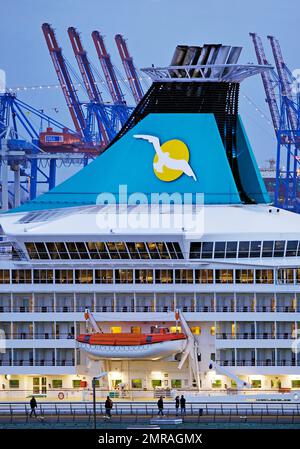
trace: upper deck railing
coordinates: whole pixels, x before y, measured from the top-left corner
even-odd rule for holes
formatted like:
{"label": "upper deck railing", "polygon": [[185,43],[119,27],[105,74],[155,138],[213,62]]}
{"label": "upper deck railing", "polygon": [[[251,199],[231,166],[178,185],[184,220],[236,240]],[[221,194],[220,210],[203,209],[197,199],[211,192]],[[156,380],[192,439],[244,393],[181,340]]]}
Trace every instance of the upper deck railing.
{"label": "upper deck railing", "polygon": [[232,82],[239,83],[248,77],[258,74],[260,74],[264,71],[273,69],[273,65],[245,64],[206,64],[204,65],[184,65],[161,67],[154,67],[144,68],[141,70],[155,82],[196,82],[200,83],[207,82]]}

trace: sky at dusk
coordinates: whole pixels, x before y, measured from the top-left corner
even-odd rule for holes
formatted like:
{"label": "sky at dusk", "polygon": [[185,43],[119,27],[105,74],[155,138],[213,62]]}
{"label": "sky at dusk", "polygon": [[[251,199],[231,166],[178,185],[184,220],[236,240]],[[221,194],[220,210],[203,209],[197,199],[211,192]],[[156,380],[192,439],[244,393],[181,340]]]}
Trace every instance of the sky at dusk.
{"label": "sky at dusk", "polygon": [[[176,44],[201,45],[205,43],[219,43],[244,46],[239,62],[257,62],[249,32],[255,31],[262,37],[269,60],[273,63],[267,35],[274,35],[279,39],[286,62],[291,70],[300,67],[300,54],[298,49],[299,3],[295,0],[286,0],[282,2],[267,0],[238,1],[234,0],[216,0],[212,2],[197,0],[87,0],[13,0],[7,1],[1,0],[1,29],[0,50],[1,58],[0,69],[6,70],[7,86],[30,86],[56,84],[57,80],[41,29],[42,22],[50,22],[55,29],[57,37],[66,57],[73,67],[78,71],[67,34],[67,28],[72,25],[79,30],[85,47],[94,65],[101,71],[91,37],[91,31],[98,30],[104,34],[106,43],[115,65],[122,71],[121,63],[114,41],[114,35],[118,33],[123,34],[128,40],[128,46],[138,67],[169,65]],[[260,77],[256,76],[241,84],[240,111],[254,151],[260,165],[265,165],[268,158],[275,157],[276,146],[273,128],[269,120],[269,114]],[[60,89],[20,92],[19,98],[39,109],[43,110],[65,124],[72,125]],[[83,92],[78,92],[83,102],[86,98]],[[256,107],[264,112],[267,118],[263,118]],[[244,96],[250,97],[251,105]]]}

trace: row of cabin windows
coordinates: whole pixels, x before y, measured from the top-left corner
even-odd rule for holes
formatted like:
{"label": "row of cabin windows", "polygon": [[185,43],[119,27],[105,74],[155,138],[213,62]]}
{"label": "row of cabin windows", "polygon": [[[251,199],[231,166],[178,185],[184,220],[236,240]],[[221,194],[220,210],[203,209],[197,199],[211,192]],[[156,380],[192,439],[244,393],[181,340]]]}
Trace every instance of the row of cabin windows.
{"label": "row of cabin windows", "polygon": [[285,257],[293,257],[300,256],[300,241],[296,240],[289,241],[281,240],[273,241],[245,241],[201,242],[192,242],[190,248],[190,259],[213,259],[236,258]]}
{"label": "row of cabin windows", "polygon": [[[26,269],[0,270],[0,284],[50,284],[54,283],[59,284],[129,284],[133,283],[138,284],[195,284],[230,284],[234,283],[241,284],[250,284],[254,283],[263,284],[274,284],[274,270],[270,269],[218,269],[214,270],[210,269],[154,269],[114,269],[77,269],[73,270],[61,269],[54,270],[48,269],[38,269],[32,270]],[[277,270],[276,279],[278,283],[300,283],[300,268],[295,269],[281,269]]]}
{"label": "row of cabin windows", "polygon": [[177,242],[27,242],[25,245],[30,259],[37,260],[63,260],[70,259],[74,260],[121,259],[183,259],[183,255],[180,246]]}
{"label": "row of cabin windows", "polygon": [[[131,380],[131,387],[136,389],[143,388],[143,379],[136,378]],[[54,389],[60,389],[64,387],[63,383],[63,379],[52,379],[51,386]],[[20,383],[19,379],[9,379],[9,389],[20,389]],[[182,379],[171,379],[171,388],[180,388],[184,385]],[[163,385],[163,381],[160,379],[152,379],[151,384],[153,388],[161,387]],[[251,384],[252,388],[262,388],[262,383],[260,379],[252,379]],[[214,388],[222,388],[222,381],[219,379],[213,379],[210,385]],[[72,379],[72,388],[79,388],[83,387],[81,379]],[[300,389],[300,380],[296,379],[291,381],[290,385],[292,389]],[[275,387],[280,388],[282,383],[278,380],[276,384],[272,378],[271,380],[271,387],[274,388]],[[114,380],[114,388],[118,388],[118,385],[122,383],[122,379]],[[231,381],[231,387],[236,389],[236,385],[235,381]],[[99,380],[97,380],[95,384],[96,387],[99,387]],[[164,386],[169,386],[166,384],[164,379]]]}

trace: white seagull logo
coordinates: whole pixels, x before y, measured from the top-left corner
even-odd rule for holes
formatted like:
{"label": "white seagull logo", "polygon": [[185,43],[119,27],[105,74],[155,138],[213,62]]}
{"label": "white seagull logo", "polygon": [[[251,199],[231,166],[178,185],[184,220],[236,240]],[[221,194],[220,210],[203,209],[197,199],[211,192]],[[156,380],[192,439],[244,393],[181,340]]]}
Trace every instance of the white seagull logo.
{"label": "white seagull logo", "polygon": [[176,170],[180,170],[188,176],[193,178],[196,182],[197,179],[191,167],[187,161],[183,159],[179,160],[170,157],[169,152],[163,152],[161,148],[160,142],[158,137],[150,135],[133,135],[134,138],[147,140],[148,142],[152,143],[158,158],[157,162],[153,163],[154,168],[157,172],[162,173],[163,171],[163,167],[165,166],[170,169]]}

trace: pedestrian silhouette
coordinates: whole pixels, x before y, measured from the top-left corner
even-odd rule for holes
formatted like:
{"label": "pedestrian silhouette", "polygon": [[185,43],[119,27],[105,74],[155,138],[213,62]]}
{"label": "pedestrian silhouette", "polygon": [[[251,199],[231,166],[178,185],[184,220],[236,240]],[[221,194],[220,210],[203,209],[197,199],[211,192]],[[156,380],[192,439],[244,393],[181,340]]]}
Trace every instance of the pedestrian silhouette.
{"label": "pedestrian silhouette", "polygon": [[183,395],[182,395],[180,399],[181,413],[182,414],[184,414],[185,416],[186,412],[186,400]]}
{"label": "pedestrian silhouette", "polygon": [[178,416],[178,414],[180,402],[179,396],[176,396],[175,400],[176,416]]}
{"label": "pedestrian silhouette", "polygon": [[109,396],[107,396],[107,398],[105,402],[106,417],[109,419],[111,419],[111,410],[113,407],[113,403]]}
{"label": "pedestrian silhouette", "polygon": [[34,396],[33,395],[30,401],[30,404],[31,410],[30,416],[31,418],[33,413],[35,417],[37,417],[35,409],[37,408],[37,402]]}
{"label": "pedestrian silhouette", "polygon": [[163,398],[161,395],[157,403],[158,409],[158,415],[164,416],[163,410],[164,406],[163,402]]}

